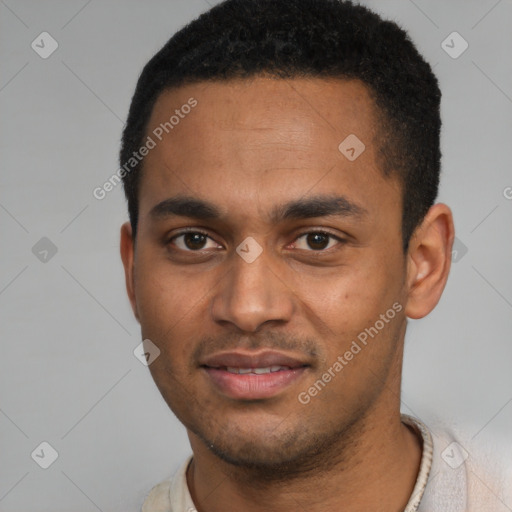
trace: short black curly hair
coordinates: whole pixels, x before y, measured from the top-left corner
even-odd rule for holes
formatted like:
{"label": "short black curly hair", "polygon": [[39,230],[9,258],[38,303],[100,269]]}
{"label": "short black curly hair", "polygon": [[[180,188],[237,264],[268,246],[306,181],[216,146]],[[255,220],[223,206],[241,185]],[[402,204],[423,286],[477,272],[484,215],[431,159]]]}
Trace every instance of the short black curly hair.
{"label": "short black curly hair", "polygon": [[[421,56],[403,29],[393,22],[384,20],[366,7],[344,0],[227,0],[215,6],[177,32],[145,66],[138,80],[123,133],[120,154],[121,167],[141,147],[154,104],[162,91],[191,83],[253,77],[259,74],[281,78],[317,77],[324,78],[358,79],[366,85],[376,104],[380,121],[379,161],[385,176],[396,173],[402,186],[403,207],[402,218],[403,250],[407,250],[411,236],[435,200],[438,192],[441,154],[440,147],[440,88],[431,67]],[[134,238],[138,219],[138,193],[143,161],[123,175],[123,182]]]}

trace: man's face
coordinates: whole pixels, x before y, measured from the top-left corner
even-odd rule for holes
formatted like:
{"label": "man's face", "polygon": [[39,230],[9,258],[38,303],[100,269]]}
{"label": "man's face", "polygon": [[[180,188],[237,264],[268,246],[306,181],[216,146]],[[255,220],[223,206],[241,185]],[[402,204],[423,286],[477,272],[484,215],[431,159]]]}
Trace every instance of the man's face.
{"label": "man's face", "polygon": [[[383,177],[378,160],[377,117],[367,89],[358,81],[311,79],[276,80],[261,77],[251,80],[192,84],[162,94],[155,105],[147,132],[158,144],[146,155],[139,197],[139,217],[134,265],[134,305],[145,339],[150,339],[162,353],[149,367],[162,396],[186,427],[225,460],[248,465],[289,464],[321,451],[371,409],[397,399],[405,318],[405,260],[402,250],[401,225],[402,203],[398,181]],[[151,133],[193,97],[198,104],[159,140]],[[191,207],[177,215],[176,203],[166,201],[179,196],[209,203],[219,214]],[[320,206],[323,199],[339,198],[336,211]],[[365,146],[363,153],[353,137],[338,150],[340,143],[353,133]]]}

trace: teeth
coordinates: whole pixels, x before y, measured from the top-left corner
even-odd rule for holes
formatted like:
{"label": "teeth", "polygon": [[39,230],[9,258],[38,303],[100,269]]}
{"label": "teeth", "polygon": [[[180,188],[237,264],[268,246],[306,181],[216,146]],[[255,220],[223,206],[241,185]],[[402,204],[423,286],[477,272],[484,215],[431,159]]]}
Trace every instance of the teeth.
{"label": "teeth", "polygon": [[266,367],[268,368],[257,368],[253,369],[253,372],[256,374],[261,374],[270,373],[271,369],[271,368]]}
{"label": "teeth", "polygon": [[231,373],[238,374],[247,374],[251,373],[259,375],[260,374],[264,374],[276,372],[282,370],[289,370],[290,368],[286,366],[275,365],[275,366],[260,368],[247,368],[227,367],[226,370]]}

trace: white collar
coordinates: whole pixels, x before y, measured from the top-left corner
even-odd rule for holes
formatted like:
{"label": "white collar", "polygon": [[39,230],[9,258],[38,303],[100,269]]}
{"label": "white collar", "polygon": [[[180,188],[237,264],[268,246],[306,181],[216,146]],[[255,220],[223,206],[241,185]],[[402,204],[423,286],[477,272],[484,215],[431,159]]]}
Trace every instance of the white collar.
{"label": "white collar", "polygon": [[404,512],[415,512],[417,511],[426,487],[432,465],[433,453],[433,443],[431,434],[426,425],[417,419],[405,414],[401,414],[401,422],[413,427],[419,434],[420,432],[423,441],[422,446],[422,454],[419,471],[416,482]]}

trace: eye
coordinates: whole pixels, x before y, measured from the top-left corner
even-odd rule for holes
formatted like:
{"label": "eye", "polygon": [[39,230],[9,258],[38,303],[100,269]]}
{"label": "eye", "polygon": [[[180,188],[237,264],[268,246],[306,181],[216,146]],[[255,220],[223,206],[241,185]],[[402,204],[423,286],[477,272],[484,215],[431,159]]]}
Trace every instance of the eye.
{"label": "eye", "polygon": [[[295,240],[297,240],[294,244],[297,248],[302,249],[308,250],[308,248],[304,246],[308,246],[315,251],[325,251],[337,243],[334,242],[343,243],[344,240],[327,232],[321,231],[314,231],[312,232],[304,233]],[[297,241],[301,240],[303,238],[303,247],[299,247]]]}
{"label": "eye", "polygon": [[[173,243],[177,247],[182,250],[189,252],[195,252],[210,248],[216,248],[219,246],[206,233],[199,231],[186,231],[173,236],[169,239],[167,243]],[[207,242],[209,238],[214,245],[210,247],[204,247]]]}
{"label": "eye", "polygon": [[[219,246],[207,233],[196,230],[188,230],[174,235],[165,243],[171,244],[181,250],[188,252],[198,252],[206,250],[219,248]],[[317,252],[325,252],[330,249],[338,243],[344,243],[343,239],[325,231],[312,231],[303,234],[296,238],[293,246],[298,249]],[[207,245],[210,240],[210,246]]]}

